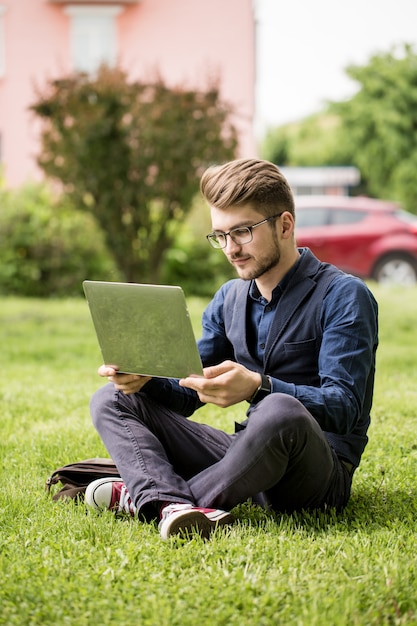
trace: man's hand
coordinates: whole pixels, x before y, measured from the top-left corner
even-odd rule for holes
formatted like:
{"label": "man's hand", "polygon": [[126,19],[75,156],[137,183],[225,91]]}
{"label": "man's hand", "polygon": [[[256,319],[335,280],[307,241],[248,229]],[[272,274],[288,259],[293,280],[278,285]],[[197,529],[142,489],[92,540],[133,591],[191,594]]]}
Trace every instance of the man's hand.
{"label": "man's hand", "polygon": [[118,373],[115,367],[107,365],[102,365],[98,370],[98,374],[103,377],[107,377],[109,381],[113,382],[117,390],[121,391],[127,395],[135,393],[141,390],[144,385],[151,380],[151,376],[144,376],[132,374],[126,374]]}
{"label": "man's hand", "polygon": [[250,398],[259,386],[261,382],[261,377],[259,373],[249,370],[243,366],[232,361],[226,361],[218,365],[206,368],[204,368],[203,376],[191,376],[180,380],[179,385],[196,391],[201,401],[205,403],[212,403],[224,408]]}

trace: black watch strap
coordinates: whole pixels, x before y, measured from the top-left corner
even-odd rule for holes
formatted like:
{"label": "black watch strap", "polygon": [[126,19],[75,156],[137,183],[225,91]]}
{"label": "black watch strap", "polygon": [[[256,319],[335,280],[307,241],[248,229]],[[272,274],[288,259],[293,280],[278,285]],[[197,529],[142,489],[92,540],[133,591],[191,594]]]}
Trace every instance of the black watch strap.
{"label": "black watch strap", "polygon": [[249,399],[248,402],[251,403],[258,402],[268,395],[272,392],[272,385],[270,377],[261,373],[261,383],[254,393]]}

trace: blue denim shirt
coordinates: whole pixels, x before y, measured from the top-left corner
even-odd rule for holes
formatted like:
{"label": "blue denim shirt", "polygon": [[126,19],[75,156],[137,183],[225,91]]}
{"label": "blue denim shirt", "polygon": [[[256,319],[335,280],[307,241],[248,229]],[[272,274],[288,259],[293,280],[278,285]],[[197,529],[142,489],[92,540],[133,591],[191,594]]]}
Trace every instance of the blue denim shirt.
{"label": "blue denim shirt", "polygon": [[[362,281],[346,274],[339,274],[328,288],[322,304],[321,321],[323,332],[318,364],[320,384],[316,386],[297,384],[271,376],[273,392],[282,392],[296,397],[313,415],[324,431],[342,436],[352,432],[364,412],[369,412],[371,406],[364,406],[365,402],[371,403],[371,398],[366,399],[366,387],[369,375],[375,365],[375,352],[378,341],[377,314],[377,305],[370,291]],[[203,333],[198,345],[204,367],[229,359],[235,360],[233,348],[226,336],[223,317],[223,303],[231,283],[226,283],[218,291],[204,312],[202,321]],[[281,296],[297,267],[298,262],[275,289],[271,301],[267,302],[260,294],[254,281],[249,290],[250,335],[248,339],[253,356],[260,363],[258,371],[262,371],[263,353],[270,325]],[[179,387],[177,381],[155,380],[146,385],[145,390],[160,401],[163,394],[165,404],[174,410],[188,416],[201,404],[193,391]]]}

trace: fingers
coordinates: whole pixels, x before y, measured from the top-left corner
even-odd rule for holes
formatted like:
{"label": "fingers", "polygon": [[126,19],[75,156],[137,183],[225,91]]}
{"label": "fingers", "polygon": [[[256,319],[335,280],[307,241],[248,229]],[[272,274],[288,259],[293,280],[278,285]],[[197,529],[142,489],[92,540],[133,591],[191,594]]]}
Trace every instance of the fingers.
{"label": "fingers", "polygon": [[217,381],[211,380],[204,377],[191,376],[179,381],[180,386],[194,390],[198,395],[200,400],[204,403],[213,403],[222,406],[228,406],[228,401],[224,387],[219,385]]}
{"label": "fingers", "polygon": [[232,361],[227,360],[214,366],[204,368],[204,376],[206,379],[215,378],[230,371],[236,367],[236,363]]}
{"label": "fingers", "polygon": [[117,374],[117,367],[110,365],[106,365],[104,364],[99,367],[98,372],[99,376],[106,377],[113,376]]}
{"label": "fingers", "polygon": [[132,374],[118,373],[117,368],[110,365],[102,365],[98,370],[98,374],[103,377],[107,377],[109,381],[113,383],[116,389],[126,394],[136,393],[141,390],[144,385],[151,379],[151,377]]}
{"label": "fingers", "polygon": [[226,361],[218,365],[210,367],[204,369],[204,376],[191,376],[184,379],[180,380],[179,385],[192,389],[197,393],[201,401],[205,403],[213,403],[219,406],[224,407],[230,406],[251,397],[255,389],[259,386],[260,374],[256,372],[249,370],[242,365],[231,361]]}
{"label": "fingers", "polygon": [[210,395],[214,395],[220,389],[227,385],[230,380],[230,374],[235,370],[237,364],[231,361],[226,361],[214,366],[204,368],[204,376],[198,376],[194,375],[180,380],[179,384],[184,387],[187,387],[196,391],[199,393],[204,393]]}
{"label": "fingers", "polygon": [[123,392],[127,395],[139,392],[148,381],[152,378],[148,376],[133,375],[125,374],[118,374],[115,376],[109,377],[109,380],[114,383],[116,389]]}
{"label": "fingers", "polygon": [[205,403],[212,403],[222,407],[230,406],[241,400],[243,392],[241,388],[242,383],[240,382],[241,374],[245,368],[241,367],[236,368],[236,363],[230,361],[226,361],[218,365],[210,367],[204,369],[204,376],[191,376],[179,381],[180,386],[186,387],[194,390],[198,395],[201,401]]}

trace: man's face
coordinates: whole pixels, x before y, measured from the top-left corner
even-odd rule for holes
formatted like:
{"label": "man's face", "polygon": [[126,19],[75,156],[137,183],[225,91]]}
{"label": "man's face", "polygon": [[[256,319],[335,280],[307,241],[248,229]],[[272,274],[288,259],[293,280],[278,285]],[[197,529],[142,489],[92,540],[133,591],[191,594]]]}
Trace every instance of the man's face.
{"label": "man's face", "polygon": [[[249,243],[243,244],[236,243],[227,235],[227,245],[223,250],[228,260],[235,268],[240,278],[247,280],[259,278],[277,266],[281,255],[276,226],[280,217],[253,228],[252,235],[253,239]],[[266,217],[248,205],[233,207],[226,210],[222,210],[211,207],[212,226],[213,231],[226,232],[236,228],[251,226],[264,220]]]}

